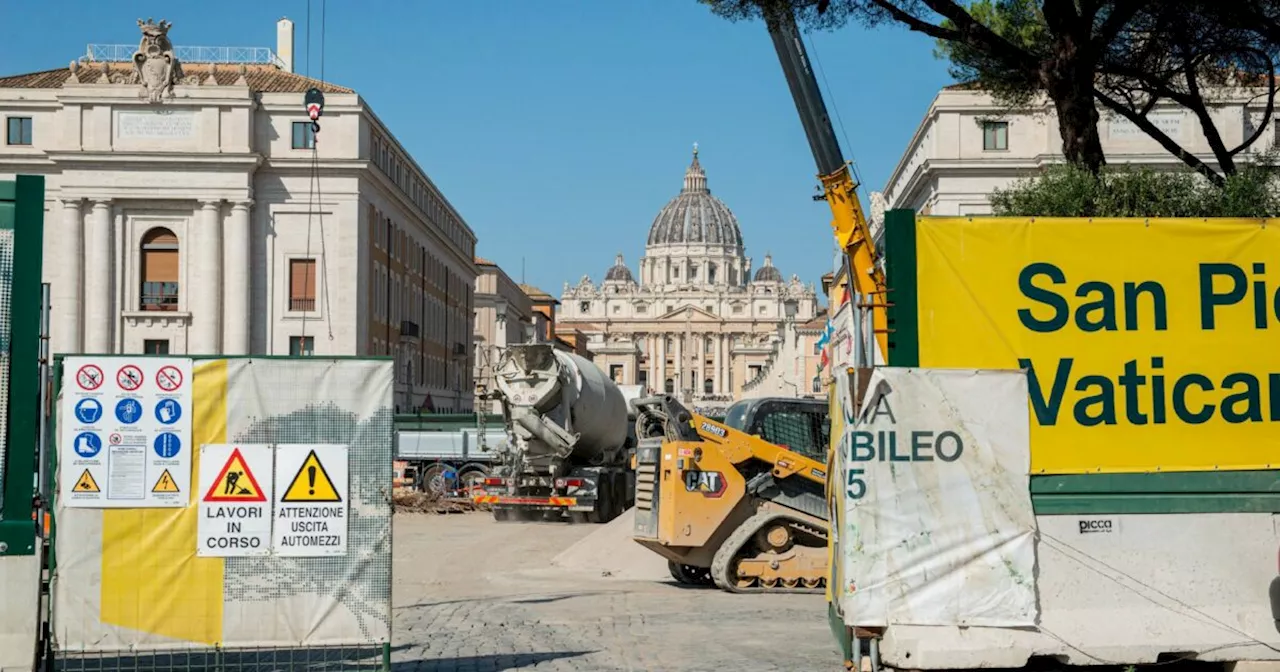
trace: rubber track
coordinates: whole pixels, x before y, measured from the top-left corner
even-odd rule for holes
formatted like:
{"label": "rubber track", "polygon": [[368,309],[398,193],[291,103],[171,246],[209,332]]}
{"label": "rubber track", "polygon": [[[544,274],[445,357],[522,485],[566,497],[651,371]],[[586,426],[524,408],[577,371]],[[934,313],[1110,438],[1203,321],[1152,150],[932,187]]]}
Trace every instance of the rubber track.
{"label": "rubber track", "polygon": [[816,536],[824,536],[803,521],[798,520],[784,511],[764,511],[754,515],[746,521],[726,539],[714,556],[711,571],[712,578],[718,588],[735,593],[765,593],[810,594],[825,593],[825,578],[817,588],[788,588],[780,585],[772,588],[759,585],[744,588],[737,586],[736,577],[729,576],[729,570],[734,567],[734,561],[743,547],[760,528],[777,519],[786,519],[791,527],[800,529]]}

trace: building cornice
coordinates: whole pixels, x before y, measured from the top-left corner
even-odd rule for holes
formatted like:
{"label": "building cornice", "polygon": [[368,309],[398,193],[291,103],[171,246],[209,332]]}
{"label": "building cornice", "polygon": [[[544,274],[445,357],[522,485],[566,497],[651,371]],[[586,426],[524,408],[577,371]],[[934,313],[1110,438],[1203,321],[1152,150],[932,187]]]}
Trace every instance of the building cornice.
{"label": "building cornice", "polygon": [[161,165],[168,169],[191,167],[206,167],[210,165],[237,166],[247,168],[255,168],[262,163],[264,157],[255,153],[221,153],[215,154],[113,151],[74,151],[52,150],[45,153],[48,160],[55,164],[73,164],[78,168],[105,166],[116,167],[120,164],[139,163],[154,165]]}
{"label": "building cornice", "polygon": [[[136,90],[129,88],[126,94],[122,95],[121,87],[114,85],[110,88],[89,86],[60,88],[55,99],[59,105],[95,105],[110,106],[115,109],[125,109],[142,108],[154,110],[156,106],[138,97]],[[211,86],[209,90],[210,95],[177,97],[166,102],[161,109],[166,110],[199,110],[212,106],[234,108],[253,108],[258,104],[247,88],[241,89],[237,92],[223,90],[216,92]],[[224,95],[229,93],[238,93],[241,95]]]}

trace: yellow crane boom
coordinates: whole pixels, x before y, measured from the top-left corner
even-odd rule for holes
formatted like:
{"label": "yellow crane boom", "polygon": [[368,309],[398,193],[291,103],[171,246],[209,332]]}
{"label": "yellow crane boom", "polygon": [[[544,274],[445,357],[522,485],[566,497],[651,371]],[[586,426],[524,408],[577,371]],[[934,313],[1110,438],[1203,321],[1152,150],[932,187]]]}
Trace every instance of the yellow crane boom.
{"label": "yellow crane boom", "polygon": [[765,10],[765,19],[816,163],[825,198],[832,212],[832,228],[837,243],[844,251],[848,265],[846,271],[851,289],[867,299],[861,306],[871,308],[873,329],[877,345],[883,357],[888,352],[887,299],[885,278],[876,261],[877,254],[870,228],[857,194],[858,185],[850,165],[843,157],[823,99],[790,8]]}

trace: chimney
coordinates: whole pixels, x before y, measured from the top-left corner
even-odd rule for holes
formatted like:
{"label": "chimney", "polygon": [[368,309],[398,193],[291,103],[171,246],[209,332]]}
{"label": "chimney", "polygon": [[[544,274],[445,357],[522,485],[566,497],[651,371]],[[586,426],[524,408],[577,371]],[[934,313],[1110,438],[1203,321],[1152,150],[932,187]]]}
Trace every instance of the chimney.
{"label": "chimney", "polygon": [[290,20],[286,18],[281,18],[277,23],[277,55],[282,62],[284,71],[291,73],[294,71],[294,23]]}

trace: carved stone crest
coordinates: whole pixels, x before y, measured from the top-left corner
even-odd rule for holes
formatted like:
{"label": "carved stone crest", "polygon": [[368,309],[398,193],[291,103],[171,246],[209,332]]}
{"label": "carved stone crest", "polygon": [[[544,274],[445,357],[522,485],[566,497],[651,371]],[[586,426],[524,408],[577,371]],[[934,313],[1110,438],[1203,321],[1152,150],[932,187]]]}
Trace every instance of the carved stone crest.
{"label": "carved stone crest", "polygon": [[152,103],[161,103],[164,98],[173,96],[173,86],[183,80],[182,68],[167,34],[172,24],[162,19],[158,25],[149,17],[145,23],[139,18],[137,22],[143,35],[138,50],[133,56],[134,70],[138,80],[142,86],[142,94]]}

